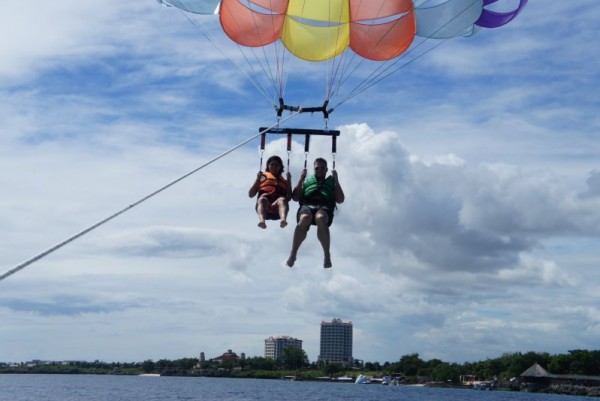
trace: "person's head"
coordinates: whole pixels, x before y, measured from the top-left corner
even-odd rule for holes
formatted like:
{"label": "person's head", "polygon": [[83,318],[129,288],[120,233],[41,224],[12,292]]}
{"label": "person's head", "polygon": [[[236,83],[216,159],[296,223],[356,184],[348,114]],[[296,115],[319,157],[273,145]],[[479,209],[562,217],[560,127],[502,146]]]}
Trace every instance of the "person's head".
{"label": "person's head", "polygon": [[326,174],[328,170],[327,165],[327,161],[323,158],[316,158],[313,165],[314,166],[314,170],[315,176],[323,178]]}
{"label": "person's head", "polygon": [[282,159],[278,156],[275,155],[270,157],[269,158],[266,163],[266,171],[267,171],[275,175],[283,173],[284,169],[283,163]]}

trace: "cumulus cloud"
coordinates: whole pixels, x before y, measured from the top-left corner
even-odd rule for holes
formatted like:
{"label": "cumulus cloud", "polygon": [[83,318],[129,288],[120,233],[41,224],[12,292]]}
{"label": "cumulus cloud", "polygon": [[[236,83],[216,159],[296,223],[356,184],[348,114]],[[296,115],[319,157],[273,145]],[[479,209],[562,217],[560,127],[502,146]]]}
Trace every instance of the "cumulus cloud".
{"label": "cumulus cloud", "polygon": [[588,178],[586,181],[587,186],[587,190],[579,195],[584,198],[592,198],[600,196],[600,171],[595,170],[590,173]]}
{"label": "cumulus cloud", "polygon": [[434,271],[498,272],[519,267],[522,254],[534,251],[544,239],[571,235],[596,236],[600,220],[597,205],[578,198],[554,176],[527,172],[513,166],[503,165],[470,165],[466,162],[455,163],[453,158],[424,163],[410,156],[407,150],[402,147],[399,136],[391,132],[375,133],[364,125],[344,127],[343,131],[346,138],[344,154],[352,157],[352,162],[344,165],[344,174],[353,177],[352,181],[344,182],[349,202],[341,207],[353,210],[345,215],[342,224],[355,234],[355,241],[366,244],[370,255],[377,255],[378,267],[388,272],[403,272],[402,261],[409,255],[421,264]]}
{"label": "cumulus cloud", "polygon": [[[80,2],[67,0],[59,3],[36,2],[22,3],[7,3],[3,6],[0,22],[5,32],[11,32],[10,39],[7,35],[0,43],[0,52],[3,56],[4,61],[0,67],[0,76],[13,80],[22,80],[32,76],[37,72],[51,66],[55,67],[60,64],[63,57],[85,57],[97,52],[106,45],[101,37],[96,34],[109,32],[108,28],[101,23],[111,21],[117,10],[111,2],[102,1]],[[52,26],[46,23],[52,20]],[[14,46],[17,41],[19,46]]]}

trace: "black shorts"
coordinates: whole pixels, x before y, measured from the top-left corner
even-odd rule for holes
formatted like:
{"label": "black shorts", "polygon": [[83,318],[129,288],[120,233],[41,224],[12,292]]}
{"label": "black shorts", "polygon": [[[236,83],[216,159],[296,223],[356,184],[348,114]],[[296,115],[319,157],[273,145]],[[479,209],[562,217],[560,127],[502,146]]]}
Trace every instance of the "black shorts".
{"label": "black shorts", "polygon": [[315,217],[318,211],[323,211],[327,213],[328,217],[328,221],[327,225],[330,226],[332,223],[334,215],[332,208],[328,206],[318,205],[304,204],[299,207],[297,214],[297,222],[299,222],[301,214],[310,214],[312,217],[311,224],[316,226]]}
{"label": "black shorts", "polygon": [[[266,212],[265,219],[268,220],[280,220],[279,211],[279,206],[275,203],[279,198],[284,197],[275,194],[271,195],[263,194],[258,197],[255,207],[255,210],[257,210],[259,201],[262,197],[269,199],[269,207]],[[290,206],[286,203],[286,216]]]}

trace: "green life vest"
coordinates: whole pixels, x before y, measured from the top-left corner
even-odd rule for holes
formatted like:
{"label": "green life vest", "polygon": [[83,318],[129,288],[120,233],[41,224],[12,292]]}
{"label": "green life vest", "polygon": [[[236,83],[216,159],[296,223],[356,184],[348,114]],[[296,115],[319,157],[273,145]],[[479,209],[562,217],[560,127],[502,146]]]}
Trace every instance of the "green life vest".
{"label": "green life vest", "polygon": [[335,182],[332,176],[328,176],[326,179],[319,182],[314,174],[313,174],[304,181],[304,189],[302,203],[308,204],[313,203],[325,205],[330,205],[335,204],[334,195],[334,190]]}

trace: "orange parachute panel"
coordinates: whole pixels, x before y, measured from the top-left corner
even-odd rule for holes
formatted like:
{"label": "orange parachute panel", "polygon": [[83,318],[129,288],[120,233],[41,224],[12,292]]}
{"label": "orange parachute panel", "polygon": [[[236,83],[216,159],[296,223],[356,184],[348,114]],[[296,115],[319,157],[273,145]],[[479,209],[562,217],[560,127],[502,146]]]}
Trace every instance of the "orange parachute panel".
{"label": "orange parachute panel", "polygon": [[413,8],[411,0],[396,0],[392,1],[388,0],[349,0],[350,8],[351,21],[355,22],[362,21],[372,20],[395,16],[409,12]]}
{"label": "orange parachute panel", "polygon": [[222,0],[219,13],[221,26],[223,30],[231,40],[241,45],[251,47],[257,47],[267,45],[274,42],[280,38],[288,0],[253,0],[247,3],[258,6],[252,9],[243,4],[238,0]]}
{"label": "orange parachute panel", "polygon": [[351,9],[350,47],[353,51],[364,58],[377,61],[387,60],[398,56],[411,46],[416,32],[416,24],[411,0],[401,0],[395,1],[381,0],[350,1]]}

